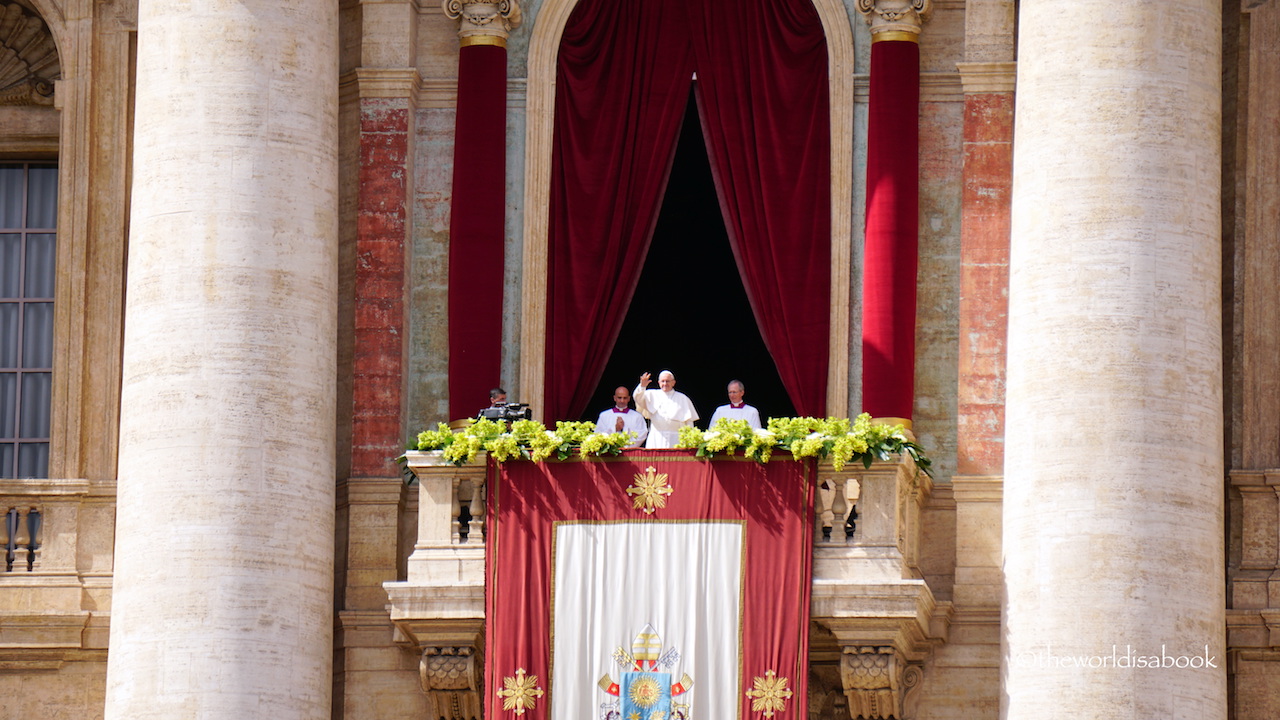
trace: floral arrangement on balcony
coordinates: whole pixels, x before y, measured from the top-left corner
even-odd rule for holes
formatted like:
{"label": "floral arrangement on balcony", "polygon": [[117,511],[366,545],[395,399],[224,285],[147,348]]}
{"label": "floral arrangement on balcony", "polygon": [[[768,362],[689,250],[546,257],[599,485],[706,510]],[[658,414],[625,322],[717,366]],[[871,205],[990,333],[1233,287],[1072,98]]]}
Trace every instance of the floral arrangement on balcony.
{"label": "floral arrangement on balcony", "polygon": [[[745,420],[721,419],[707,431],[692,427],[681,428],[677,448],[696,449],[698,457],[712,457],[718,454],[732,455],[741,450],[745,456],[762,463],[769,462],[774,450],[785,450],[797,459],[812,457],[830,460],[838,472],[849,462],[860,460],[867,468],[876,460],[887,461],[904,453],[911,457],[921,471],[931,476],[931,462],[921,447],[908,437],[903,425],[875,424],[869,414],[863,413],[852,420],[845,418],[772,418],[765,429],[752,429]],[[554,456],[561,461],[577,454],[582,457],[617,455],[634,439],[629,433],[596,433],[592,422],[559,421],[553,430],[534,420],[518,420],[508,425],[501,421],[478,419],[456,433],[442,422],[436,430],[421,431],[413,448],[421,451],[440,450],[445,460],[457,465],[471,463],[481,449],[487,451],[494,460],[501,463],[513,458],[539,462]]]}
{"label": "floral arrangement on balcony", "polygon": [[442,450],[444,459],[457,465],[463,465],[472,461],[480,450],[486,450],[494,460],[500,463],[512,458],[531,460],[536,462],[547,460],[553,453],[561,460],[569,459],[577,450],[582,456],[616,455],[634,440],[629,433],[596,434],[594,422],[558,421],[554,430],[547,429],[542,423],[531,420],[517,420],[508,427],[504,421],[477,419],[458,432],[454,432],[444,423],[438,424],[437,429],[421,432],[418,436],[415,450]]}
{"label": "floral arrangement on balcony", "polygon": [[876,424],[868,413],[862,413],[851,421],[847,418],[820,419],[811,417],[771,418],[766,428],[754,430],[746,421],[722,418],[706,431],[693,427],[681,427],[676,448],[696,449],[698,457],[710,457],[721,453],[732,455],[741,449],[746,457],[768,463],[774,449],[786,450],[796,459],[814,457],[830,460],[834,469],[839,472],[848,462],[860,460],[868,469],[875,460],[885,461],[904,453],[911,457],[921,471],[932,477],[930,460],[919,445],[908,437],[903,425]]}

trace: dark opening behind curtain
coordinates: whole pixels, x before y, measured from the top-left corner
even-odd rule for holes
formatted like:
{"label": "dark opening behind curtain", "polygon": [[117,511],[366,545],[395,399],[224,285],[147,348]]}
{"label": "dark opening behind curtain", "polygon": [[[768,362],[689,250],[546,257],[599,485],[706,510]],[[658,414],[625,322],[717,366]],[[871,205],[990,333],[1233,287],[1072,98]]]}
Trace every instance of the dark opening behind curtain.
{"label": "dark opening behind curtain", "polygon": [[731,244],[760,332],[799,415],[823,416],[826,412],[831,269],[830,124],[826,42],[818,15],[809,0],[780,0],[744,3],[730,7],[722,0],[706,0],[689,4],[698,74],[697,97],[713,173]]}
{"label": "dark opening behind curtain", "polygon": [[[825,43],[819,20],[809,0],[770,0],[745,6],[723,0],[582,0],[567,23],[559,54],[549,219],[548,336],[546,360],[546,418],[577,417],[598,382],[628,308],[652,236],[693,71],[698,72],[704,126],[731,241],[758,324],[798,413],[825,413],[830,256],[829,144]],[[695,288],[671,288],[670,303],[653,309],[656,343],[668,323],[686,323],[701,302]]]}

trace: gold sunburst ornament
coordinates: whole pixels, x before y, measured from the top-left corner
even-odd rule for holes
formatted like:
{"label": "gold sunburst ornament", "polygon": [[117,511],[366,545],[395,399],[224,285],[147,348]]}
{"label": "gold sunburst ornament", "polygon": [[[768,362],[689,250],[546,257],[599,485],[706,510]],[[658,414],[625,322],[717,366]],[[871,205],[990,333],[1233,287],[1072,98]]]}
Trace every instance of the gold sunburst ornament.
{"label": "gold sunburst ornament", "polygon": [[793,692],[787,688],[788,679],[777,677],[773,670],[767,670],[764,677],[758,676],[754,678],[754,688],[745,692],[752,701],[752,712],[763,712],[763,717],[770,718],[778,711],[785,710],[785,703],[793,696]]}
{"label": "gold sunburst ornament", "polygon": [[504,689],[497,692],[498,696],[503,698],[503,710],[514,710],[515,715],[523,715],[526,710],[535,709],[536,700],[544,695],[544,691],[537,686],[538,679],[536,675],[526,676],[524,668],[518,668],[514,676],[503,677]]}
{"label": "gold sunburst ornament", "polygon": [[662,697],[662,691],[656,680],[651,677],[643,677],[633,682],[629,693],[631,701],[642,708],[649,708],[656,704]]}
{"label": "gold sunburst ornament", "polygon": [[668,482],[668,475],[664,473],[656,473],[654,466],[648,466],[643,474],[636,474],[632,485],[627,488],[626,492],[633,496],[633,509],[642,510],[647,514],[652,514],[658,509],[664,508],[666,504],[666,496],[672,495],[673,489]]}

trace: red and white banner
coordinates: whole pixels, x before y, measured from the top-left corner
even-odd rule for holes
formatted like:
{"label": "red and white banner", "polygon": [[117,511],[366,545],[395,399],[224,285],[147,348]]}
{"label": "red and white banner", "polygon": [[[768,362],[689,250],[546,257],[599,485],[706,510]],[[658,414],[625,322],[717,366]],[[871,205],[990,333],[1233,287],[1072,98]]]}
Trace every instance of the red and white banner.
{"label": "red and white banner", "polygon": [[560,720],[716,720],[735,718],[807,718],[808,619],[812,558],[813,464],[779,458],[766,465],[740,459],[698,460],[688,451],[632,450],[615,459],[537,463],[510,461],[492,470],[489,484],[485,703],[487,718],[553,718]]}

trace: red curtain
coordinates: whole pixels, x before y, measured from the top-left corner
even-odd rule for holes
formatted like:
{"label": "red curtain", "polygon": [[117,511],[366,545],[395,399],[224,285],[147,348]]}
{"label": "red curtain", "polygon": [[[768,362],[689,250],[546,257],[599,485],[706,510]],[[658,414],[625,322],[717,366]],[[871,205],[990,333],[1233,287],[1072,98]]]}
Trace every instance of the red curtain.
{"label": "red curtain", "polygon": [[810,0],[780,0],[734,4],[713,0],[691,4],[691,22],[698,72],[697,99],[718,194],[733,252],[758,326],[796,410],[801,415],[825,416],[828,361],[831,263],[830,144],[827,48],[819,17]]}
{"label": "red curtain", "polygon": [[917,43],[908,41],[882,41],[873,43],[871,51],[867,175],[867,204],[864,264],[863,331],[863,409],[876,417],[911,419],[913,410],[918,241],[918,173],[919,49]]}
{"label": "red curtain", "polygon": [[616,2],[585,0],[574,9],[564,31],[558,60],[549,227],[548,288],[548,326],[544,417],[550,420],[577,417],[583,410],[612,351],[640,275],[661,204],[691,83],[691,52],[683,36],[680,6],[668,0],[620,0]]}
{"label": "red curtain", "polygon": [[506,166],[504,144],[494,140],[505,136],[506,70],[506,49],[499,46],[476,45],[460,48],[454,172],[450,224],[448,313],[449,317],[449,412],[452,419],[469,417],[488,404],[488,390],[501,384],[502,300]]}
{"label": "red curtain", "polygon": [[[744,5],[723,0],[623,0],[617,3],[583,0],[571,15],[560,47],[549,229],[549,282],[545,409],[547,419],[580,415],[611,353],[641,271],[657,217],[693,72],[698,74],[700,110],[731,243],[757,322],[798,413],[824,415],[828,344],[830,250],[829,147],[826,46],[819,20],[809,0],[772,0]],[[673,292],[673,305],[690,300]]]}

